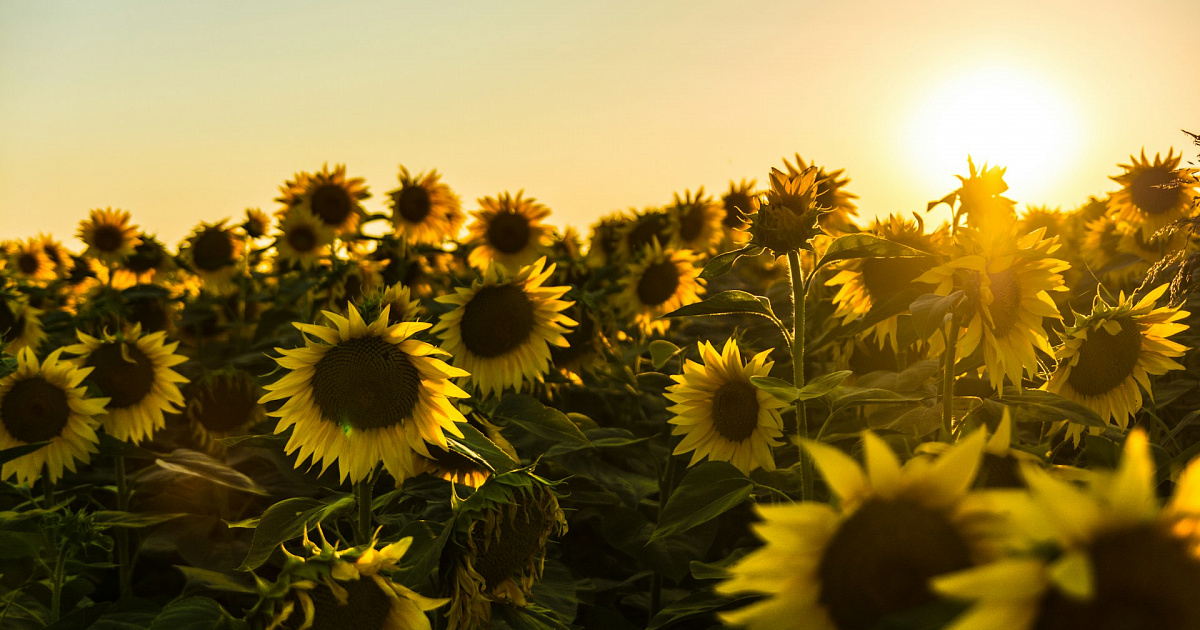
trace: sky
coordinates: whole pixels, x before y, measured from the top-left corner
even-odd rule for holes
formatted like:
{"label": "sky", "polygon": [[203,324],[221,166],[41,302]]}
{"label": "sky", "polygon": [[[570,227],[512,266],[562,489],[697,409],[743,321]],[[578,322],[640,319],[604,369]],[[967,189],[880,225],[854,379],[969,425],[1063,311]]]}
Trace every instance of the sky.
{"label": "sky", "polygon": [[698,188],[720,196],[733,180],[758,179],[797,154],[830,170],[844,169],[863,216],[918,212],[959,185],[955,175],[967,173],[967,156],[1008,167],[1009,197],[1023,204],[1070,208],[1112,190],[1131,153],[1182,151],[1187,161],[1200,151],[1180,129],[1200,132],[1200,81],[1196,81],[1200,17],[1192,0],[967,3],[959,0],[795,2],[678,0],[595,2],[532,1],[476,2],[213,0],[202,2],[41,0],[0,2],[0,240],[49,233],[78,248],[74,233],[91,208],[124,208],[144,230],[174,245],[200,222],[241,217],[248,206],[274,211],[279,185],[296,173],[341,164],[370,187],[367,210],[383,212],[401,163],[414,172],[436,168],[471,212],[478,198],[521,189],[553,210],[552,222],[583,228],[607,212],[669,204],[674,194]]}

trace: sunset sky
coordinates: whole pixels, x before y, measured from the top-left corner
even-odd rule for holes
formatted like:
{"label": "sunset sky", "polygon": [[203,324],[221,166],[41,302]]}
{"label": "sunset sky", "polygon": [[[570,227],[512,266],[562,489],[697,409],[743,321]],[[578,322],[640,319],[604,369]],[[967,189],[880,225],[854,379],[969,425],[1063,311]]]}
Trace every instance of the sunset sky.
{"label": "sunset sky", "polygon": [[198,222],[241,216],[247,207],[275,210],[278,186],[295,172],[341,163],[370,186],[369,210],[382,212],[401,163],[415,171],[437,168],[471,211],[481,196],[522,189],[554,210],[553,221],[583,228],[604,212],[670,203],[673,193],[700,187],[719,196],[733,179],[758,178],[797,153],[830,169],[845,168],[863,215],[918,211],[958,186],[954,174],[966,174],[968,156],[1008,167],[1009,196],[1023,204],[1074,207],[1111,189],[1130,153],[1181,151],[1192,161],[1199,150],[1180,129],[1200,132],[1200,40],[1195,0],[971,3],[945,0],[926,2],[569,2],[212,1],[53,1],[0,3],[0,240],[49,232],[78,248],[73,234],[90,208],[123,208],[145,229],[173,246]]}

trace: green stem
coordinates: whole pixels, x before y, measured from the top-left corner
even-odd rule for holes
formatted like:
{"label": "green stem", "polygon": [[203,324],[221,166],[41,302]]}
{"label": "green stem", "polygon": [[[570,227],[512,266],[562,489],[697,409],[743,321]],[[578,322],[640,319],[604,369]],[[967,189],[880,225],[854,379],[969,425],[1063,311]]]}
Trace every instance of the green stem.
{"label": "green stem", "polygon": [[956,347],[959,334],[959,325],[952,315],[946,325],[946,348],[943,359],[943,385],[942,389],[943,419],[940,440],[948,442],[952,440],[953,432],[953,397],[956,357]]}
{"label": "green stem", "polygon": [[[674,456],[669,453],[666,468],[660,481],[660,488],[658,510],[656,517],[656,522],[660,519],[673,489],[674,477],[676,469],[676,462]],[[663,580],[661,573],[656,570],[652,576],[651,593],[651,599],[649,617],[651,621],[661,608],[661,596]]]}
{"label": "green stem", "polygon": [[356,500],[358,507],[358,520],[356,532],[359,544],[366,544],[370,542],[372,531],[372,511],[371,507],[374,483],[373,474],[365,479],[355,483],[355,490]]}
{"label": "green stem", "polygon": [[[130,559],[130,542],[128,529],[122,528],[116,528],[116,540],[118,551],[119,593],[121,597],[128,596],[131,590],[132,570]],[[117,502],[118,512],[129,512],[130,494],[124,455],[116,455],[115,460],[115,465],[117,489]]]}
{"label": "green stem", "polygon": [[51,605],[49,613],[51,623],[58,621],[60,617],[62,587],[65,564],[67,553],[66,547],[60,539],[59,544],[63,546],[58,549],[52,577],[52,594]]}
{"label": "green stem", "polygon": [[[789,279],[791,283],[793,296],[793,329],[791,349],[793,367],[794,387],[801,389],[805,384],[805,322],[807,287],[798,251],[789,251],[788,255],[789,267]],[[801,501],[810,499],[813,495],[813,464],[804,447],[797,442],[797,446],[801,468]],[[795,412],[797,423],[797,437],[806,439],[809,435],[804,401],[798,399],[795,403]]]}

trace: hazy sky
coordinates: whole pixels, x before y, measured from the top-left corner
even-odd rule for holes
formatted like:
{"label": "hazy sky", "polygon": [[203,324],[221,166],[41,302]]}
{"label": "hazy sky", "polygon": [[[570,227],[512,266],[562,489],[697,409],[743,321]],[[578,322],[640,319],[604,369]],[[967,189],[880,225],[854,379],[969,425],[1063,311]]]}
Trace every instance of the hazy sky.
{"label": "hazy sky", "polygon": [[845,168],[864,215],[916,211],[958,186],[954,174],[966,174],[966,153],[1009,166],[1010,196],[1019,202],[1070,208],[1107,191],[1131,152],[1181,150],[1192,160],[1198,151],[1180,130],[1200,131],[1200,81],[1196,81],[1200,17],[1194,0],[1121,1],[893,2],[518,1],[490,2],[112,1],[0,0],[0,240],[46,232],[70,240],[89,209],[113,206],[131,211],[136,223],[173,245],[199,221],[241,216],[246,206],[274,210],[278,186],[295,172],[341,163],[371,186],[367,209],[381,211],[401,163],[414,171],[437,168],[471,211],[478,197],[521,188],[554,210],[554,221],[584,227],[603,212],[670,203],[673,193],[698,187],[720,194],[732,179],[758,178],[796,153],[832,169]]}

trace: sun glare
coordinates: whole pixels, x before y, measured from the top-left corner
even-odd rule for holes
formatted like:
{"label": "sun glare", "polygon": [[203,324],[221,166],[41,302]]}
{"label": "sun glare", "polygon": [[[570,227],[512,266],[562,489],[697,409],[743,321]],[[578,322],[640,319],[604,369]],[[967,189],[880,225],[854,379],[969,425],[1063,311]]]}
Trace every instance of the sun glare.
{"label": "sun glare", "polygon": [[917,107],[907,145],[912,152],[911,163],[920,184],[929,187],[931,199],[950,191],[954,174],[966,175],[968,154],[979,164],[1007,167],[1005,180],[1011,188],[1007,195],[1021,203],[1040,204],[1056,179],[1062,176],[1075,156],[1077,122],[1065,100],[1055,88],[1032,76],[1009,69],[992,68],[976,70],[950,79],[927,91]]}

